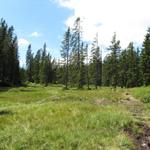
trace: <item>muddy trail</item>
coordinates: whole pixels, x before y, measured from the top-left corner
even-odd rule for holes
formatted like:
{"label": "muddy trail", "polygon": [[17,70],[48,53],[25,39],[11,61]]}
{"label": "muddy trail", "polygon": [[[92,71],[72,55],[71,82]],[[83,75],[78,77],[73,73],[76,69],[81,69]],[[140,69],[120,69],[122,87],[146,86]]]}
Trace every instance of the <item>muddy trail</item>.
{"label": "muddy trail", "polygon": [[104,99],[98,100],[95,101],[95,104],[98,105],[104,106],[116,104],[117,103],[119,107],[119,105],[123,105],[131,112],[132,116],[136,118],[137,120],[137,122],[135,126],[140,130],[140,133],[135,133],[134,131],[134,127],[132,125],[124,129],[125,135],[126,133],[133,142],[135,146],[136,150],[150,150],[150,128],[146,123],[147,120],[150,120],[150,117],[148,116],[144,116],[142,112],[144,112],[144,104],[138,100],[133,97],[130,93],[126,92],[127,93],[123,93],[123,97],[125,97],[121,100],[116,102]]}
{"label": "muddy trail", "polygon": [[137,134],[137,133],[135,134],[132,127],[129,127],[124,130],[133,141],[137,150],[150,150],[150,127],[144,122],[148,119],[150,119],[150,117],[147,117],[142,115],[142,111],[144,111],[144,108],[143,103],[136,99],[131,95],[129,93],[125,93],[124,95],[125,99],[120,101],[122,102],[121,103],[127,106],[127,107],[132,114],[138,121],[137,126],[141,131],[141,132]]}

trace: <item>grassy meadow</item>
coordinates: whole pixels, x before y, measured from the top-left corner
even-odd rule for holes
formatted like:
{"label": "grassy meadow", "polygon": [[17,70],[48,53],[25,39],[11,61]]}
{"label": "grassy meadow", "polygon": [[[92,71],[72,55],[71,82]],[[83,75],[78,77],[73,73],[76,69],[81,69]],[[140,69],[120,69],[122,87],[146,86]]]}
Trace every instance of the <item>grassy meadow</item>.
{"label": "grassy meadow", "polygon": [[[135,149],[133,142],[124,131],[124,128],[140,120],[134,117],[128,107],[119,101],[125,98],[124,92],[129,92],[140,101],[144,95],[150,92],[150,87],[146,88],[122,89],[119,88],[115,91],[110,88],[103,87],[96,90],[95,89],[89,90],[76,90],[78,89],[63,90],[62,86],[56,86],[56,85],[45,87],[33,84],[27,87],[11,88],[0,89],[0,150],[62,150],[60,149],[69,150],[125,150],[129,149],[130,150]],[[150,115],[149,104],[144,104],[145,111],[142,113],[145,115]]]}

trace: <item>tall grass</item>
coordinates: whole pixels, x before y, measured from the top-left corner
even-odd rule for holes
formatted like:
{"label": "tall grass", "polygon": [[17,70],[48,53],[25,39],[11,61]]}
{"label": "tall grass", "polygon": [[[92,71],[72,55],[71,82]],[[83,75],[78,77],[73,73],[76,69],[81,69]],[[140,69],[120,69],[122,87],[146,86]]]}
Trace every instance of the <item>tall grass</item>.
{"label": "tall grass", "polygon": [[10,112],[6,113],[0,114],[0,149],[5,150],[27,149],[36,150],[41,150],[45,149],[50,150],[57,150],[63,149],[67,150],[76,149],[88,150],[109,149],[133,149],[134,147],[131,141],[123,131],[124,127],[131,123],[133,120],[130,113],[122,106],[118,107],[118,105],[111,105],[103,106],[95,104],[94,101],[98,99],[104,99],[116,101],[122,97],[122,91],[123,90],[119,89],[115,92],[108,88],[102,88],[98,90],[76,90],[74,89],[65,91],[60,87],[48,87],[36,86],[34,87],[27,87],[15,88],[0,92],[0,112]]}

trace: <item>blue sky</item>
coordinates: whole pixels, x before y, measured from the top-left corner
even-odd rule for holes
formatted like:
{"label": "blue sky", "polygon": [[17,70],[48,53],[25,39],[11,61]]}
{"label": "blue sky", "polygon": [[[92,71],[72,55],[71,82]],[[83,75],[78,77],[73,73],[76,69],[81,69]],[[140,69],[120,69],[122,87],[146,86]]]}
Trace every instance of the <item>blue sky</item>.
{"label": "blue sky", "polygon": [[103,58],[107,54],[106,49],[110,44],[111,39],[114,32],[116,32],[118,38],[121,42],[122,49],[128,46],[129,42],[133,42],[137,46],[141,46],[148,27],[150,27],[150,0],[0,0],[0,17],[5,19],[9,25],[13,25],[15,28],[15,33],[17,34],[19,43],[19,47],[20,61],[22,66],[25,62],[25,56],[28,44],[31,43],[33,52],[35,52],[43,46],[44,42],[48,43],[47,44],[48,49],[54,58],[60,58],[60,47],[61,39],[65,31],[67,26],[72,26],[76,18],[80,17],[82,21],[81,25],[83,30],[83,40],[85,41],[92,42],[97,32],[99,36],[98,41],[103,53]]}
{"label": "blue sky", "polygon": [[25,56],[27,47],[29,43],[31,43],[33,52],[35,52],[42,47],[44,42],[48,43],[47,44],[48,50],[53,56],[54,57],[59,57],[59,50],[61,38],[64,32],[66,27],[65,25],[65,21],[72,13],[73,12],[69,9],[56,5],[56,3],[51,2],[48,0],[1,0],[0,3],[0,18],[4,18],[9,25],[13,25],[15,29],[15,33],[17,34],[19,43],[19,52],[21,63],[22,66],[25,62]]}

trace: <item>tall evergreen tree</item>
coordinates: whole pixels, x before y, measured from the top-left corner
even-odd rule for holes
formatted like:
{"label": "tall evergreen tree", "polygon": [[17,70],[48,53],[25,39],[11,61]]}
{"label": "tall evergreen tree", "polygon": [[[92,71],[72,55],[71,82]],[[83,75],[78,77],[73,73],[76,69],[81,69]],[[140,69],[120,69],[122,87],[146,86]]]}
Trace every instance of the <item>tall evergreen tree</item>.
{"label": "tall evergreen tree", "polygon": [[85,50],[85,54],[86,66],[85,65],[86,71],[86,80],[88,91],[90,88],[90,83],[89,70],[89,59],[88,48],[88,44],[86,44]]}
{"label": "tall evergreen tree", "polygon": [[79,79],[79,84],[80,84],[79,88],[83,88],[84,84],[85,86],[86,80],[86,70],[85,65],[86,51],[86,45],[85,47],[83,42],[82,42],[81,46],[80,50],[81,48],[80,57],[80,64]]}
{"label": "tall evergreen tree", "polygon": [[27,78],[29,82],[33,82],[33,69],[34,71],[33,66],[33,56],[31,47],[31,43],[28,47],[26,55],[26,64],[27,74]]}
{"label": "tall evergreen tree", "polygon": [[129,63],[128,62],[129,60],[127,54],[127,50],[126,49],[122,51],[120,55],[119,62],[119,84],[118,85],[122,87],[123,89],[123,87],[127,87],[127,75],[128,65]]}
{"label": "tall evergreen tree", "polygon": [[68,87],[68,83],[69,69],[69,61],[70,57],[69,59],[70,44],[71,32],[70,34],[70,29],[69,27],[66,33],[65,32],[64,38],[62,42],[61,51],[61,55],[63,59],[64,67],[65,71],[64,72],[65,78],[64,76],[65,82],[65,86],[66,90]]}
{"label": "tall evergreen tree", "polygon": [[18,45],[17,38],[18,37],[14,36],[14,28],[12,26],[10,27],[9,28],[5,21],[6,20],[1,19],[0,26],[0,82],[9,85],[16,85],[20,84],[20,79],[19,66],[18,49]]}
{"label": "tall evergreen tree", "polygon": [[71,60],[72,64],[72,69],[75,76],[74,75],[74,79],[75,79],[78,86],[78,88],[82,88],[83,87],[83,83],[81,77],[81,54],[83,49],[80,48],[82,47],[81,44],[82,44],[81,39],[81,19],[79,18],[78,17],[75,21],[71,40],[72,52],[71,56],[72,56]]}
{"label": "tall evergreen tree", "polygon": [[139,71],[137,59],[137,54],[135,50],[132,42],[131,42],[128,47],[127,50],[128,65],[127,65],[128,67],[126,71],[127,71],[127,85],[125,86],[129,87],[133,87],[137,86],[138,76],[138,71]]}
{"label": "tall evergreen tree", "polygon": [[119,67],[119,63],[120,49],[121,49],[120,46],[120,41],[117,41],[116,38],[116,32],[113,36],[110,47],[108,48],[111,52],[111,84],[115,89],[118,84],[119,74],[118,75],[119,71],[118,69]]}
{"label": "tall evergreen tree", "polygon": [[46,78],[45,74],[45,70],[46,66],[45,68],[46,63],[45,65],[46,57],[46,44],[45,42],[43,48],[41,52],[42,53],[41,57],[40,70],[40,83],[43,84],[45,83]]}
{"label": "tall evergreen tree", "polygon": [[41,50],[42,49],[38,50],[34,58],[34,73],[33,78],[35,83],[39,83],[40,81],[40,68],[41,54]]}
{"label": "tall evergreen tree", "polygon": [[48,74],[47,72],[48,79],[48,83],[52,83],[53,81],[53,67],[52,58],[49,52],[48,55]]}
{"label": "tall evergreen tree", "polygon": [[19,61],[18,48],[18,44],[17,37],[16,35],[14,39],[13,40],[12,45],[12,49],[13,53],[12,51],[13,60],[13,64],[11,69],[11,73],[12,72],[10,77],[12,81],[12,84],[17,85],[19,84],[20,86],[21,82],[20,74]]}
{"label": "tall evergreen tree", "polygon": [[111,84],[112,70],[112,58],[110,54],[108,55],[106,55],[103,61],[102,74],[102,84],[105,86],[109,86],[113,85]]}
{"label": "tall evergreen tree", "polygon": [[46,42],[43,47],[41,59],[40,68],[40,83],[45,85],[46,86],[47,86],[51,79],[50,80],[51,68],[51,59],[50,54],[47,54],[46,48],[47,50]]}
{"label": "tall evergreen tree", "polygon": [[143,45],[142,51],[141,54],[141,66],[142,72],[143,82],[145,86],[150,85],[150,28],[148,28],[147,33],[144,40]]}
{"label": "tall evergreen tree", "polygon": [[102,55],[100,49],[98,45],[98,35],[97,35],[94,40],[92,44],[92,50],[91,48],[92,57],[91,64],[92,62],[93,72],[93,77],[92,75],[94,85],[95,85],[96,90],[98,85],[99,86],[100,86],[102,82]]}

